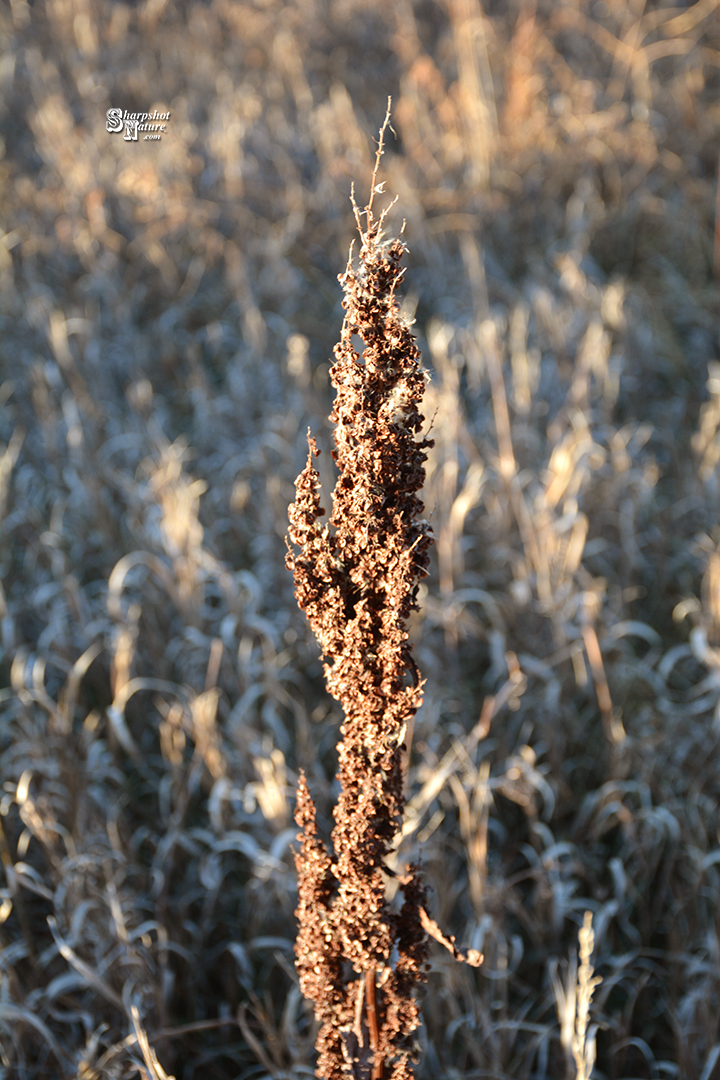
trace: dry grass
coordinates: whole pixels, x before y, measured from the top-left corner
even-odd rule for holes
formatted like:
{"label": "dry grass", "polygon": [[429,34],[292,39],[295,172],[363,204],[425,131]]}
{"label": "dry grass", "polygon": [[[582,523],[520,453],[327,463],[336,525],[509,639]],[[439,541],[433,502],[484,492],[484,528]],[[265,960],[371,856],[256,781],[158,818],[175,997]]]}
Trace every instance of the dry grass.
{"label": "dry grass", "polygon": [[[0,365],[0,647],[0,1076],[22,1080],[176,1076],[177,1080],[313,1076],[315,1032],[292,968],[296,897],[291,806],[301,766],[317,798],[319,829],[329,831],[338,718],[283,560],[287,513],[309,423],[328,445],[329,357],[342,317],[338,284],[352,230],[350,180],[367,191],[379,123],[392,93],[397,140],[382,160],[387,189],[398,195],[410,251],[404,314],[413,315],[431,380],[423,409],[434,424],[424,499],[439,544],[410,633],[427,683],[413,738],[399,867],[421,855],[436,920],[486,959],[476,972],[436,948],[425,998],[421,1077],[533,1080],[574,1075],[573,1036],[567,1015],[578,929],[592,911],[597,985],[582,1051],[596,1038],[595,1077],[715,1077],[719,1063],[720,601],[717,168],[720,143],[718,3],[667,4],[369,0],[111,4],[105,0],[13,2],[0,10]],[[104,129],[107,108],[172,112],[162,141],[130,143]],[[335,480],[325,454],[319,471],[327,493]]]}

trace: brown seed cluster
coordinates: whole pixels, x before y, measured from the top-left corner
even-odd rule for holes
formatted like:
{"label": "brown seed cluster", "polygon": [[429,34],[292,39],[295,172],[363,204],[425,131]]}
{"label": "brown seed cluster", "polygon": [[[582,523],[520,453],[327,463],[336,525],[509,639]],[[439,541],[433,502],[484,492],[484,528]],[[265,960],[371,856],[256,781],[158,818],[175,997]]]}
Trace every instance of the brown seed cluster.
{"label": "brown seed cluster", "polygon": [[[343,276],[345,318],[330,377],[337,393],[331,418],[335,426],[334,458],[338,472],[330,523],[321,529],[319,479],[312,460],[319,452],[312,436],[307,466],[296,481],[296,499],[289,509],[289,538],[299,551],[288,548],[287,564],[294,574],[297,598],[321,646],[328,689],[342,705],[345,716],[339,748],[340,797],[334,812],[331,855],[317,835],[314,806],[303,776],[299,784],[296,819],[300,828],[297,964],[302,992],[313,1001],[320,1022],[318,1076],[332,1080],[349,1076],[371,1080],[401,1080],[411,1077],[419,1015],[412,991],[423,978],[427,962],[427,937],[419,918],[425,892],[416,866],[401,880],[404,902],[399,914],[386,902],[386,858],[400,825],[404,806],[401,759],[407,725],[421,703],[422,690],[405,625],[415,605],[419,579],[426,574],[432,530],[419,518],[424,507],[417,494],[424,482],[427,439],[419,436],[424,419],[419,410],[425,383],[415,339],[399,309],[395,292],[403,277],[403,241],[381,242],[384,216],[374,219],[371,200],[362,217],[354,207],[362,241],[356,268],[351,257]],[[353,345],[354,337],[365,343],[360,354]]]}

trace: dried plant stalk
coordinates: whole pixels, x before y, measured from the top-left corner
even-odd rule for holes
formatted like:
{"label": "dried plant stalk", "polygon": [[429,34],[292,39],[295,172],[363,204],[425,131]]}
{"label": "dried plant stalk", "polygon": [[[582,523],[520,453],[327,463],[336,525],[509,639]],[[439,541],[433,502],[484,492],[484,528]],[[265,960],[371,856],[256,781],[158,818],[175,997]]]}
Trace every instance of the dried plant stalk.
{"label": "dried plant stalk", "polygon": [[[298,857],[299,897],[296,960],[302,992],[313,1001],[320,1023],[318,1077],[399,1080],[411,1076],[419,1014],[412,990],[425,978],[428,944],[420,916],[426,895],[416,866],[401,881],[405,902],[397,914],[385,900],[385,860],[402,819],[404,803],[401,758],[407,726],[422,701],[422,687],[408,641],[406,621],[415,604],[419,579],[426,574],[432,534],[417,493],[424,483],[426,450],[433,442],[419,436],[424,419],[419,410],[425,383],[416,342],[399,310],[395,292],[405,273],[400,264],[405,248],[401,239],[381,242],[385,214],[373,217],[372,196],[362,215],[352,201],[361,238],[358,265],[351,258],[343,276],[345,318],[330,377],[337,393],[331,419],[335,425],[334,459],[338,470],[330,525],[320,529],[319,477],[311,459],[320,452],[310,434],[308,464],[296,481],[296,499],[289,509],[289,537],[300,553],[288,548],[287,565],[294,573],[297,600],[321,645],[328,690],[342,705],[345,716],[339,748],[340,797],[334,812],[333,855],[317,836],[314,806],[303,775],[299,783],[296,819],[302,831]],[[381,131],[372,189],[376,192],[376,177],[389,113]],[[365,342],[361,357],[352,345],[355,334]]]}
{"label": "dried plant stalk", "polygon": [[595,976],[591,958],[594,947],[594,933],[592,929],[592,913],[585,911],[583,926],[579,931],[579,941],[580,965],[577,982],[575,1027],[572,1044],[572,1051],[577,1071],[576,1080],[590,1080],[596,1057],[596,1049],[594,1033],[589,1028],[589,1014],[594,990],[602,981],[601,977]]}

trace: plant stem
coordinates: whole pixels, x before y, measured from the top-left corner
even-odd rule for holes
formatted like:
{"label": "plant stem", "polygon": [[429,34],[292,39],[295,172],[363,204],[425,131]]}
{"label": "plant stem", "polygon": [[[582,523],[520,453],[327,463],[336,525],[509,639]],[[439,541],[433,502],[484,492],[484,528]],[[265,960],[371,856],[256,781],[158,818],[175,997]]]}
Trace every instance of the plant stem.
{"label": "plant stem", "polygon": [[367,969],[365,974],[366,984],[366,995],[369,1038],[373,1057],[371,1080],[383,1080],[384,1072],[384,1058],[378,1054],[379,1030],[377,1012],[376,987],[376,972],[374,967]]}

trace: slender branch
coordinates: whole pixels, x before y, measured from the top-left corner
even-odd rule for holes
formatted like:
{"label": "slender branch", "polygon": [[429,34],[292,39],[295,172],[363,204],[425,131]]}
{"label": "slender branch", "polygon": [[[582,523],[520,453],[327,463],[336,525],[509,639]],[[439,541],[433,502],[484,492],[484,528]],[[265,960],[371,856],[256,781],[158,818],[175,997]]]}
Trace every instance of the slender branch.
{"label": "slender branch", "polygon": [[379,1036],[379,1031],[377,1011],[376,986],[376,971],[374,967],[367,970],[365,974],[365,980],[369,1037],[373,1058],[371,1080],[383,1080],[384,1068],[383,1056],[378,1054]]}
{"label": "slender branch", "polygon": [[[386,129],[390,126],[391,108],[392,99],[389,95],[388,99],[386,113],[383,123],[380,129],[377,149],[372,177],[370,194],[368,203],[366,209],[366,217],[367,227],[370,227],[372,220],[372,208],[375,194],[378,189],[377,178],[381,158],[384,152],[384,138]],[[381,193],[383,184],[379,186]]]}
{"label": "slender branch", "polygon": [[454,935],[446,936],[435,921],[430,918],[424,908],[419,907],[419,915],[422,926],[425,931],[452,954],[455,960],[466,963],[474,967],[479,967],[484,959],[484,955],[475,949],[461,950],[456,946]]}

